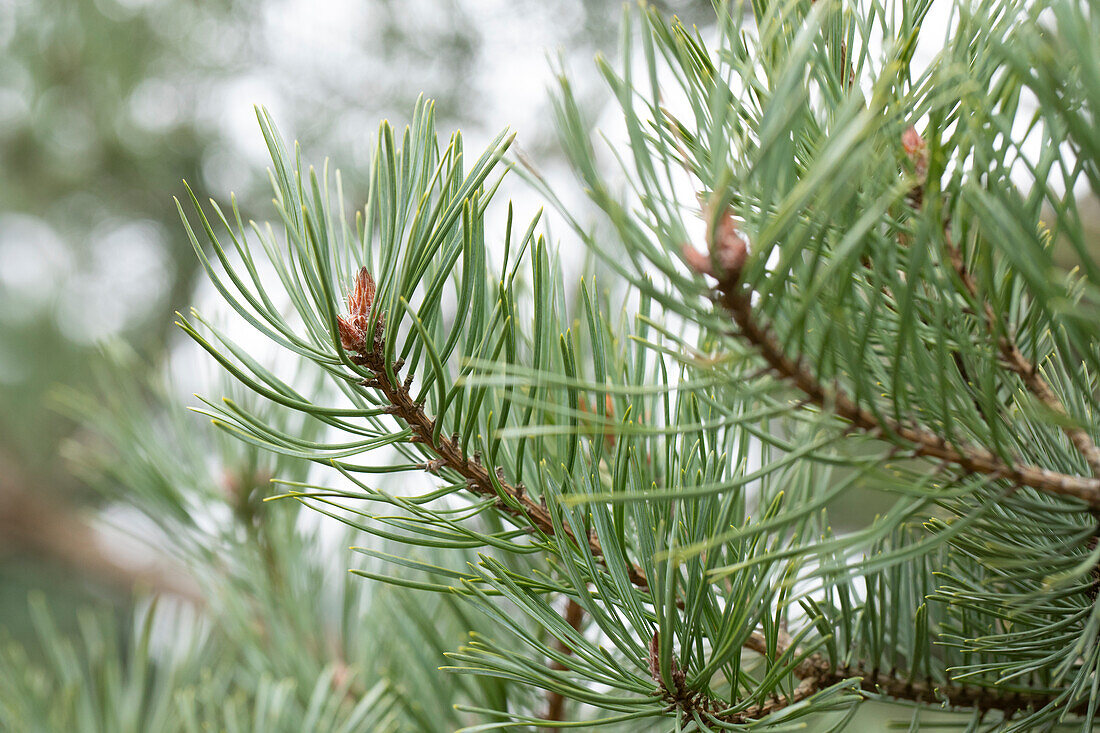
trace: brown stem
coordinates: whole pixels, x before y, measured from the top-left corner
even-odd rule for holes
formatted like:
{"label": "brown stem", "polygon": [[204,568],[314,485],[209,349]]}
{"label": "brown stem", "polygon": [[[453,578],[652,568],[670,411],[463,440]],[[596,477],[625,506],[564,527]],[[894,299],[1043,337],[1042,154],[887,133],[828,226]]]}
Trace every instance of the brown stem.
{"label": "brown stem", "polygon": [[922,426],[879,417],[859,405],[842,390],[825,388],[801,360],[791,359],[768,328],[757,320],[753,311],[748,292],[735,280],[730,279],[718,286],[719,301],[732,315],[743,337],[757,348],[761,355],[776,374],[792,383],[813,403],[825,409],[830,409],[856,427],[871,434],[889,436],[912,446],[915,455],[932,458],[955,464],[970,472],[995,476],[1019,485],[1029,486],[1048,493],[1078,498],[1094,508],[1100,508],[1100,479],[1065,474],[1024,463],[1010,465],[983,447],[962,443],[950,443],[943,437]]}
{"label": "brown stem", "polygon": [[[413,440],[426,447],[439,458],[425,465],[424,469],[435,471],[445,467],[459,474],[466,480],[468,489],[475,494],[496,500],[498,508],[509,515],[526,521],[548,536],[555,536],[557,532],[548,509],[528,496],[522,484],[514,485],[508,482],[499,467],[495,471],[495,477],[491,477],[489,470],[477,457],[470,459],[463,452],[456,437],[435,436],[435,421],[424,412],[422,405],[415,402],[409,390],[411,378],[402,383],[392,382],[385,369],[382,342],[378,340],[374,348],[353,357],[353,361],[371,370],[375,377],[366,381],[364,385],[377,388],[389,403],[389,412],[402,420],[413,431]],[[645,574],[639,566],[630,564],[626,570],[631,583],[644,592],[649,588]],[[605,554],[601,544],[594,532],[584,538],[593,557],[603,559]],[[578,538],[569,526],[563,525],[562,530],[571,541],[577,542]]]}
{"label": "brown stem", "polygon": [[[800,664],[799,670],[804,674],[803,683],[812,680],[816,689],[820,690],[848,679],[859,678],[860,689],[871,694],[929,704],[943,704],[953,708],[962,708],[1003,711],[1007,717],[1022,709],[1039,709],[1055,702],[1059,695],[1025,690],[991,689],[986,687],[950,684],[938,684],[930,680],[911,680],[890,674],[842,665],[832,666],[817,654]],[[1084,712],[1084,704],[1074,708],[1074,712]]]}
{"label": "brown stem", "polygon": [[[989,302],[983,300],[982,305],[987,326],[990,333],[996,340],[1001,355],[1008,368],[1018,375],[1028,390],[1042,403],[1056,414],[1069,417],[1065,407],[1038,370],[1037,366],[1029,361],[1020,350],[1006,327],[997,316]],[[1084,429],[1067,424],[1063,429],[1072,444],[1088,463],[1094,477],[1100,477],[1100,451]],[[953,266],[969,296],[976,301],[980,299],[977,284],[966,266],[961,251],[947,238],[945,248]]]}
{"label": "brown stem", "polygon": [[[656,643],[651,641],[651,668],[660,695],[669,705],[670,709],[678,709],[687,719],[697,714],[706,721],[708,716],[728,724],[742,724],[756,720],[807,699],[829,687],[850,680],[857,680],[860,691],[873,695],[956,709],[999,710],[1008,719],[1021,710],[1042,708],[1059,701],[1059,694],[1025,690],[995,689],[973,685],[939,684],[929,680],[910,680],[891,671],[889,674],[847,665],[833,665],[820,654],[810,655],[794,668],[794,675],[800,680],[798,686],[788,695],[774,697],[765,703],[729,713],[720,712],[729,704],[686,687],[684,676],[673,659],[673,683],[670,688],[656,672]],[[763,654],[768,654],[762,639],[756,633],[744,647]],[[782,634],[775,650],[776,659],[791,651],[790,638]],[[1083,701],[1069,708],[1071,712],[1082,716],[1087,712],[1089,701]]]}
{"label": "brown stem", "polygon": [[10,552],[45,557],[57,562],[81,577],[93,579],[125,594],[130,594],[138,587],[172,594],[200,608],[205,605],[206,600],[194,579],[167,558],[156,554],[139,564],[126,564],[111,554],[89,522],[58,497],[50,497],[50,492],[24,475],[15,458],[0,452],[0,560]]}
{"label": "brown stem", "polygon": [[[718,284],[719,301],[732,315],[743,337],[756,347],[773,372],[794,384],[813,403],[825,409],[832,408],[838,415],[862,430],[875,435],[893,435],[912,445],[916,454],[956,464],[968,471],[996,476],[1049,493],[1072,496],[1084,500],[1094,510],[1100,507],[1100,480],[1063,474],[1027,464],[1010,466],[982,447],[962,444],[949,445],[945,439],[924,427],[878,418],[838,389],[827,389],[800,360],[790,359],[767,326],[758,321],[752,308],[749,293],[738,281],[736,272]],[[833,666],[821,655],[814,653],[797,665],[793,673],[802,680],[794,695],[782,707],[846,679],[857,678],[863,691],[888,697],[967,708],[1002,710],[1008,716],[1023,708],[1039,708],[1056,702],[1059,696],[1042,692],[997,690],[976,686],[937,684],[930,681],[910,681],[893,675],[846,666]],[[1000,345],[1005,358],[1045,403],[1060,405],[1046,384],[1011,341],[1003,340]],[[765,642],[755,634],[744,647],[765,655],[769,653]],[[786,651],[782,642],[776,652],[777,657]],[[987,318],[992,319],[992,309],[986,304]],[[1084,447],[1096,450],[1090,440]],[[1073,711],[1081,712],[1084,705],[1078,705]],[[967,289],[974,286],[971,278]]]}

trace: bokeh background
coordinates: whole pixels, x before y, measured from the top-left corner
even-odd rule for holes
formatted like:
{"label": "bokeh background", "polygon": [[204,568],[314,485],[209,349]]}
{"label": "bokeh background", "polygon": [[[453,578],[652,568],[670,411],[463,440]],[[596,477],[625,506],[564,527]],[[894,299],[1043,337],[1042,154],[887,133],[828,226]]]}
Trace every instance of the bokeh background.
{"label": "bokeh background", "polygon": [[[310,162],[330,158],[341,170],[349,201],[362,199],[365,167],[379,119],[405,124],[420,93],[435,100],[440,130],[462,129],[472,149],[507,125],[517,131],[519,147],[555,185],[571,182],[556,144],[548,89],[557,63],[568,68],[580,97],[597,120],[607,99],[590,59],[598,50],[615,56],[622,10],[619,1],[529,0],[0,0],[0,635],[18,639],[29,636],[28,593],[42,593],[60,625],[75,624],[75,609],[90,604],[128,614],[136,587],[151,587],[184,596],[197,591],[170,561],[129,537],[109,507],[71,471],[64,446],[83,441],[80,424],[52,397],[60,391],[92,389],[89,370],[103,342],[127,342],[150,369],[172,361],[177,375],[204,360],[173,325],[173,312],[186,310],[201,293],[199,268],[172,201],[188,180],[200,199],[226,200],[235,191],[245,218],[268,217],[267,156],[252,105],[267,105],[286,138],[299,140]],[[655,4],[689,23],[710,24],[710,0],[666,0]],[[1083,201],[1085,214],[1097,222],[1095,201]],[[195,416],[195,430],[209,430],[208,422]],[[180,383],[180,400],[191,390]],[[863,512],[880,508],[864,501]]]}
{"label": "bokeh background", "polygon": [[[75,476],[63,446],[83,441],[80,425],[53,397],[66,389],[95,390],[89,371],[103,343],[124,341],[150,370],[172,360],[177,375],[206,368],[204,357],[173,327],[174,316],[201,297],[201,272],[173,203],[187,180],[201,200],[236,194],[245,218],[268,218],[267,153],[252,106],[266,105],[286,138],[299,140],[309,161],[331,160],[341,170],[349,201],[362,200],[366,162],[381,118],[403,126],[421,93],[435,100],[441,133],[461,128],[473,149],[507,125],[517,131],[519,146],[550,175],[567,180],[555,137],[548,90],[557,63],[569,67],[584,98],[597,108],[603,96],[591,60],[600,49],[614,55],[623,8],[618,1],[544,0],[0,0],[0,635],[21,639],[29,634],[27,594],[40,591],[62,627],[87,603],[127,611],[137,584],[184,594],[194,590],[171,563],[130,538],[100,497]],[[708,23],[713,11],[708,0],[667,0],[657,5],[689,22]],[[179,384],[179,398],[186,401],[194,384]],[[196,415],[195,430],[209,430],[209,423]]]}

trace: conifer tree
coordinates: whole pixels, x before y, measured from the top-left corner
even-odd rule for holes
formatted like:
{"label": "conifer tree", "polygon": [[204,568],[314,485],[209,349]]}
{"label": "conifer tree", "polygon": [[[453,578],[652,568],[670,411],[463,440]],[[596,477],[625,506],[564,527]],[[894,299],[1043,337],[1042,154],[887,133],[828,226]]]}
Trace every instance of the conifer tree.
{"label": "conifer tree", "polygon": [[[753,2],[751,22],[723,3],[708,37],[646,7],[625,14],[621,62],[596,61],[618,106],[624,145],[594,135],[563,73],[555,93],[561,140],[595,216],[568,209],[534,169],[514,164],[507,131],[470,156],[459,134],[438,137],[429,100],[418,103],[407,128],[379,127],[368,200],[351,214],[336,177],[303,165],[262,109],[257,116],[272,159],[273,223],[244,223],[234,204],[181,203],[183,222],[216,292],[280,354],[269,359],[234,339],[223,325],[194,311],[179,324],[233,379],[226,398],[203,401],[221,437],[200,433],[170,406],[166,418],[146,418],[149,388],[126,387],[117,363],[100,377],[111,404],[71,398],[116,452],[85,453],[81,460],[164,530],[210,590],[211,607],[187,642],[150,652],[154,615],[117,651],[90,620],[81,652],[42,624],[53,667],[23,676],[9,655],[0,669],[0,721],[133,721],[129,729],[400,730],[855,730],[866,700],[890,702],[889,715],[916,731],[948,709],[967,730],[1091,730],[1100,694],[1097,515],[1100,511],[1100,419],[1095,415],[1100,267],[1077,214],[1076,195],[1100,193],[1100,5],[1078,1],[954,3],[946,38],[922,30],[932,2]],[[526,177],[599,260],[597,276],[568,281],[539,215],[528,220],[493,197],[510,170]],[[334,561],[309,517],[342,521],[359,560],[349,579],[333,581]],[[855,525],[844,514],[869,501],[885,509]],[[1055,262],[1056,249],[1077,262],[1070,271]]]}

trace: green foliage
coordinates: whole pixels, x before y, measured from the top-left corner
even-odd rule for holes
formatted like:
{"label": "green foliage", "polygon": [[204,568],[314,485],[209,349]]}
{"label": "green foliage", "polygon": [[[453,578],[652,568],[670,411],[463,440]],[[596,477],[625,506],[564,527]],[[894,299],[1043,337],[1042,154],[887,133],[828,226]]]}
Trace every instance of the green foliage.
{"label": "green foliage", "polygon": [[[126,417],[139,411],[83,409],[127,459],[97,465],[124,485],[150,487],[141,509],[167,532],[195,539],[186,559],[196,568],[218,567],[212,627],[227,640],[225,664],[253,715],[321,729],[516,729],[535,726],[661,730],[844,729],[867,697],[911,704],[911,728],[941,704],[968,710],[968,730],[1091,729],[1099,676],[1096,519],[1100,506],[1095,414],[1097,280],[1072,199],[1079,180],[1096,188],[1095,113],[1096,4],[1051,3],[1054,31],[1039,30],[1047,5],[1011,1],[955,5],[950,36],[926,66],[914,63],[929,3],[755,2],[752,27],[721,5],[715,42],[649,10],[626,14],[620,67],[598,60],[623,119],[626,145],[605,157],[563,75],[556,108],[565,149],[599,216],[591,225],[563,207],[558,212],[599,257],[613,286],[568,282],[539,225],[491,202],[508,167],[506,131],[468,162],[460,135],[438,139],[431,102],[419,101],[408,128],[379,127],[366,204],[350,217],[338,177],[304,166],[262,110],[258,121],[271,154],[276,224],[244,223],[235,202],[179,205],[189,238],[218,294],[281,355],[267,358],[194,310],[180,326],[240,384],[245,396],[205,401],[202,410],[231,440],[217,444],[224,466],[245,466],[225,529],[211,534],[193,500],[214,501],[204,452],[179,424],[167,439]],[[314,554],[301,505],[345,523],[364,565],[332,595],[320,581],[333,558]],[[853,499],[888,507],[872,520],[835,530],[830,517],[851,509]],[[353,693],[329,667],[331,638],[365,685]],[[1066,241],[1083,261],[1079,272],[1059,270],[1051,253]],[[271,476],[279,501],[255,504],[261,476]],[[176,704],[204,711],[203,682]],[[471,632],[460,647],[439,630]],[[369,723],[362,700],[387,718]],[[120,665],[88,651],[89,664]],[[305,723],[316,708],[334,717]]]}
{"label": "green foliage", "polygon": [[[266,504],[272,475],[303,482],[309,474],[309,463],[264,452],[226,436],[193,430],[193,416],[171,401],[163,385],[137,383],[129,374],[143,367],[126,349],[114,349],[103,358],[96,376],[97,393],[107,401],[69,391],[63,396],[70,412],[82,416],[98,438],[89,447],[71,446],[73,462],[113,500],[126,502],[128,528],[145,541],[171,548],[174,559],[197,585],[205,605],[195,610],[184,604],[138,610],[131,629],[120,630],[109,615],[82,614],[78,641],[59,634],[42,597],[31,603],[39,639],[29,647],[5,639],[0,650],[0,726],[6,730],[329,730],[333,731],[455,729],[464,723],[451,702],[464,699],[485,708],[506,704],[507,696],[498,686],[454,678],[436,679],[443,653],[470,634],[490,628],[480,617],[444,598],[432,599],[395,587],[379,591],[346,572],[333,547],[366,544],[366,538],[357,532],[327,533],[293,502]],[[302,438],[310,429],[292,416],[257,406],[257,412]],[[403,551],[399,545],[378,541],[370,552],[383,558]],[[358,574],[377,575],[379,563],[368,559],[353,568]],[[415,557],[424,564],[442,561],[427,549]]]}

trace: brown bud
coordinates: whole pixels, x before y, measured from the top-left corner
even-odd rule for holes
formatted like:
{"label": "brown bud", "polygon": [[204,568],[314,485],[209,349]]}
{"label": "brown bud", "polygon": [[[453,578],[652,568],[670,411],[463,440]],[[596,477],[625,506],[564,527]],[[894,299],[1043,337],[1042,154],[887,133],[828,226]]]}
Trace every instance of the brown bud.
{"label": "brown bud", "polygon": [[376,286],[373,278],[366,267],[362,267],[356,275],[352,292],[348,295],[348,311],[353,316],[361,316],[365,318],[368,314],[373,303],[376,291]]}
{"label": "brown bud", "polygon": [[[367,269],[363,266],[355,276],[352,290],[347,299],[348,315],[336,317],[341,344],[345,350],[363,353],[371,350],[364,342],[370,324],[369,317],[376,293],[376,286],[373,278]],[[381,323],[375,333],[376,340],[380,338]]]}
{"label": "brown bud", "polygon": [[331,681],[333,689],[339,692],[346,691],[356,676],[355,672],[347,663],[342,660],[337,660],[333,670]]}
{"label": "brown bud", "polygon": [[926,142],[912,124],[902,133],[901,140],[904,151],[912,163],[917,177],[918,183],[922,184],[926,181],[928,166],[928,152]]}
{"label": "brown bud", "polygon": [[647,660],[650,673],[653,680],[659,684],[661,683],[659,656],[659,632],[655,630],[650,641]]}
{"label": "brown bud", "polygon": [[713,275],[713,269],[709,257],[696,249],[688,243],[682,244],[682,255],[689,268],[698,274]]}
{"label": "brown bud", "polygon": [[[708,229],[708,239],[722,276],[737,276],[747,259],[748,251],[747,243],[740,231],[736,221],[728,210],[721,215],[714,229]],[[711,218],[708,211],[708,223]]]}
{"label": "brown bud", "polygon": [[716,224],[712,222],[709,207],[704,206],[704,214],[708,222],[707,239],[712,256],[708,256],[686,243],[682,246],[682,255],[689,268],[698,273],[712,276],[720,280],[737,279],[748,257],[748,243],[739,229],[737,221],[729,210],[722,214]]}
{"label": "brown bud", "polygon": [[652,679],[668,694],[678,696],[686,693],[686,673],[680,668],[677,660],[674,655],[670,661],[673,687],[671,690],[666,687],[661,676],[660,667],[659,644],[659,632],[655,631],[650,641],[647,660]]}
{"label": "brown bud", "polygon": [[356,328],[351,319],[341,316],[337,316],[337,323],[341,344],[345,350],[352,351],[361,351],[363,334]]}

